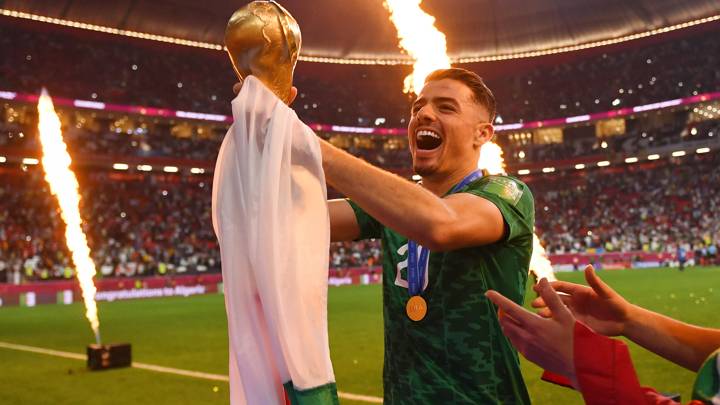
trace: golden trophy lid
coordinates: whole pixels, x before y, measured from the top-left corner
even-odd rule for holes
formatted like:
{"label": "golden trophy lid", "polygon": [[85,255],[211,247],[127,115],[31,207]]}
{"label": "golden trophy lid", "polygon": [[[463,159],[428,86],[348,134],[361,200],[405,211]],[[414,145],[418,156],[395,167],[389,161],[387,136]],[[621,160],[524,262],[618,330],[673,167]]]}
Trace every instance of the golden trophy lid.
{"label": "golden trophy lid", "polygon": [[228,23],[225,34],[225,43],[236,73],[241,80],[250,75],[254,75],[260,80],[281,99],[287,104],[289,100],[293,74],[302,42],[300,29],[298,23],[287,10],[274,0],[258,0],[250,3],[236,11],[231,17]]}

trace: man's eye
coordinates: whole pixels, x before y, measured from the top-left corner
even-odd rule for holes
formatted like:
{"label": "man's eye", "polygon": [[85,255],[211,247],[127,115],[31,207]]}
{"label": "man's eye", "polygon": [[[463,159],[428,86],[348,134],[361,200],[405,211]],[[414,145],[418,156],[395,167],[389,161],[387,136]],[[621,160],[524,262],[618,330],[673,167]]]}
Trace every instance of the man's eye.
{"label": "man's eye", "polygon": [[441,105],[440,108],[440,110],[445,111],[455,111],[455,108],[453,106],[449,105]]}

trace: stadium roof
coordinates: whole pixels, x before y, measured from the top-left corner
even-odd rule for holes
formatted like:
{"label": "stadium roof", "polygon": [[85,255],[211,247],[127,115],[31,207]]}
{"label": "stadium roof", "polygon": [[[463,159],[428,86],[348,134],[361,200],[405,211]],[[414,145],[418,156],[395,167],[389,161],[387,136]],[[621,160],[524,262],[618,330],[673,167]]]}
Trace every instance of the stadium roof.
{"label": "stadium roof", "polygon": [[[454,58],[499,55],[576,45],[629,35],[709,17],[720,15],[720,1],[712,0],[424,0],[423,8],[437,19],[436,26],[447,34],[449,54]],[[119,0],[107,1],[85,0],[0,0],[1,8],[110,27],[213,43],[222,43],[225,24],[233,11],[249,1],[207,0]],[[397,58],[402,56],[397,46],[396,33],[380,0],[280,0],[299,21],[304,38],[303,55],[349,58]]]}

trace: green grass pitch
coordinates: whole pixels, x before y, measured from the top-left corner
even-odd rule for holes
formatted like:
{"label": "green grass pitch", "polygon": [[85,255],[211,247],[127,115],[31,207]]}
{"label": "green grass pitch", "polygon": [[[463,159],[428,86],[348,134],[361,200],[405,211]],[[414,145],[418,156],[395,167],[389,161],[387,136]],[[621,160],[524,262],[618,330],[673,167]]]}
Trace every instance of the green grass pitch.
{"label": "green grass pitch", "polygon": [[[228,384],[224,383],[135,369],[88,372],[81,361],[0,348],[0,404],[228,404]],[[225,313],[221,294],[185,298],[150,299],[99,304],[102,334],[105,342],[132,342],[134,361],[176,368],[220,374],[227,374],[227,346]],[[330,289],[329,300],[330,342],[338,386],[341,391],[382,397],[381,375],[382,353],[381,286],[353,286]],[[692,268],[682,273],[672,269],[613,271],[600,272],[602,278],[633,302],[682,320],[706,326],[720,327],[717,311],[720,306],[720,268]],[[80,304],[68,305],[49,305],[32,308],[14,307],[0,308],[0,341],[79,353],[83,353],[92,336]],[[634,361],[642,383],[666,392],[679,392],[687,401],[693,380],[693,374],[631,344]],[[580,396],[568,390],[539,381],[540,369],[523,360],[523,373],[535,404],[582,403]],[[580,273],[559,274],[560,279],[578,282],[583,279]],[[345,404],[360,404],[364,402],[341,401]]]}

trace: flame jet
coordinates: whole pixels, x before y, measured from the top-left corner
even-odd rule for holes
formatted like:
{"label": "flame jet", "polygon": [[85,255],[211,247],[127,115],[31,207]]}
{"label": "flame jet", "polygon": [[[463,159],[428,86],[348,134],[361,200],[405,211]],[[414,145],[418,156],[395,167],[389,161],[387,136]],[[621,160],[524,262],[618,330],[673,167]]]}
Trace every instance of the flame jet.
{"label": "flame jet", "polygon": [[72,161],[62,136],[60,119],[56,112],[52,101],[46,89],[43,88],[38,104],[39,119],[38,126],[43,155],[42,164],[45,175],[45,179],[49,185],[51,193],[56,196],[61,210],[61,216],[66,226],[65,235],[67,247],[71,252],[86,309],[86,316],[95,335],[97,344],[100,344],[99,322],[95,298],[96,290],[93,279],[96,273],[95,265],[91,258],[86,236],[82,229],[82,221],[79,210],[80,196],[78,183],[75,175],[70,168]]}

